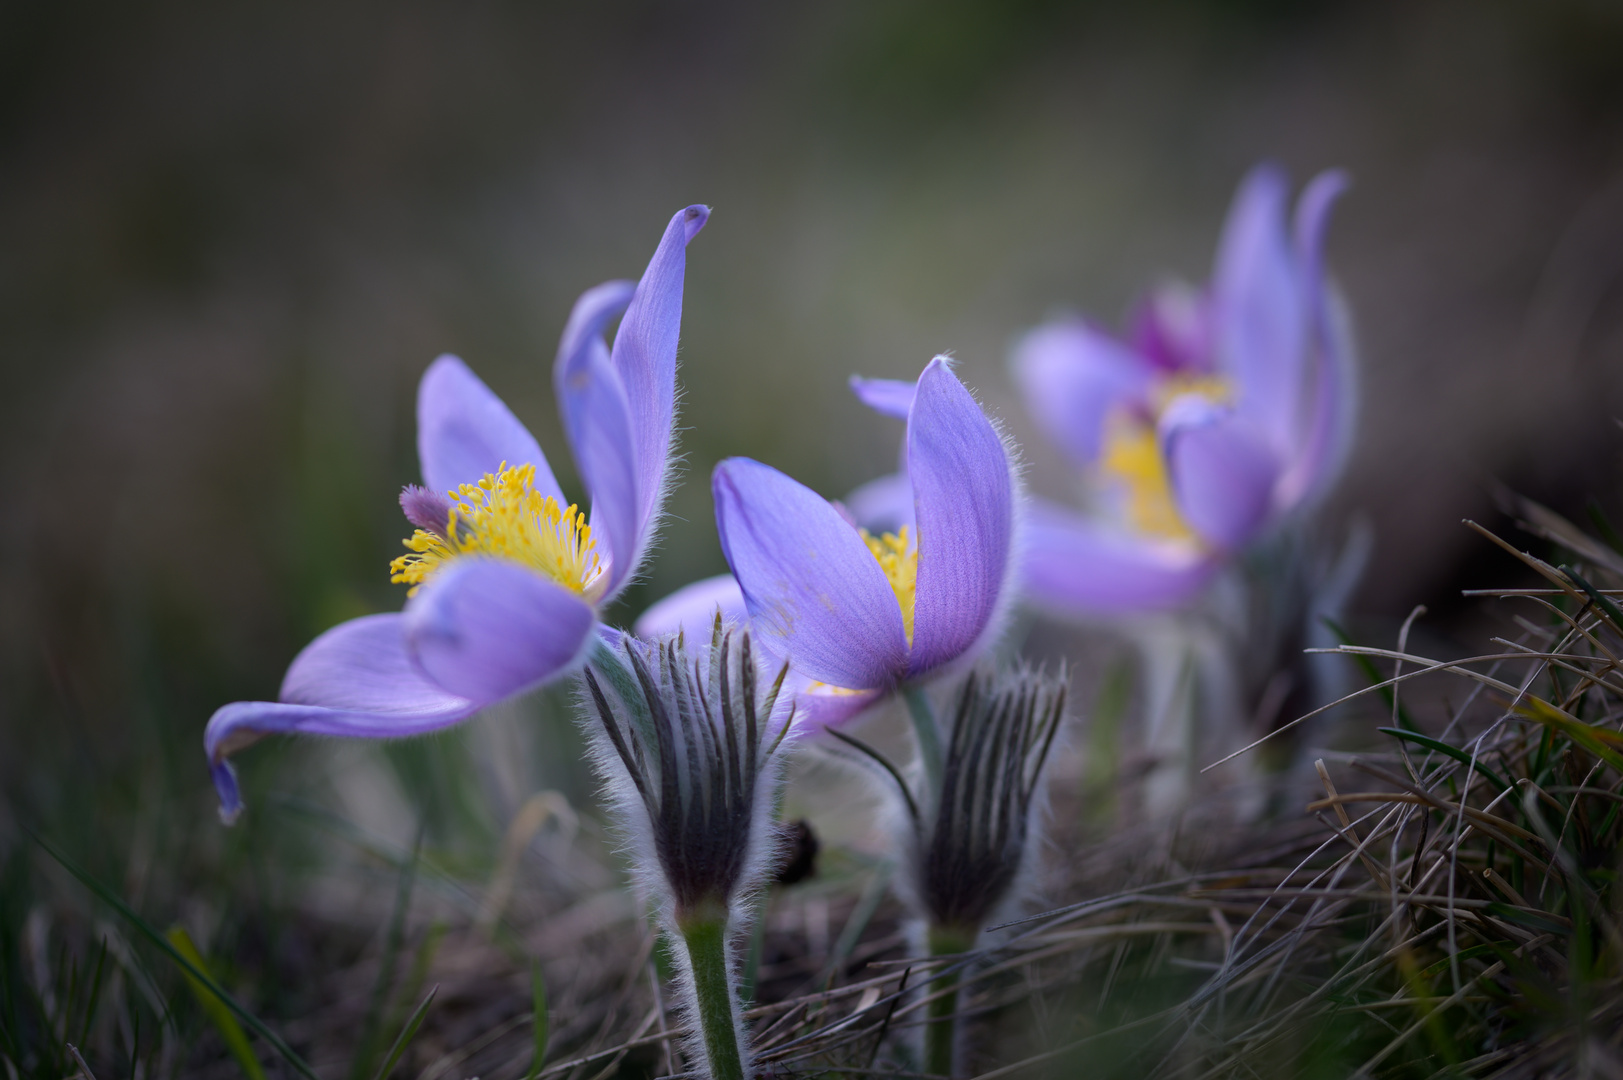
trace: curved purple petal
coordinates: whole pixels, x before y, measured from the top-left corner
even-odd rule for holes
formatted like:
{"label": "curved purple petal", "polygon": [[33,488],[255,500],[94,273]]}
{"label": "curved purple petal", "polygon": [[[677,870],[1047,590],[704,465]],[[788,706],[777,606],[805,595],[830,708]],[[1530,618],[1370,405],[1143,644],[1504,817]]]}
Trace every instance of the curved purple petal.
{"label": "curved purple petal", "polygon": [[1073,618],[1113,616],[1178,608],[1192,600],[1212,577],[1219,564],[1212,554],[1194,544],[1160,541],[1108,528],[1097,520],[1045,501],[1030,502],[1023,527],[1021,555],[1021,586],[1026,602],[1051,614]]}
{"label": "curved purple petal", "polygon": [[825,499],[778,471],[746,457],[721,461],[712,477],[717,525],[724,553],[742,589],[756,635],[774,654],[788,657],[799,671],[814,679],[854,689],[887,688],[907,670],[908,650],[899,603],[880,567],[858,534]]}
{"label": "curved purple petal", "polygon": [[442,355],[430,365],[420,382],[417,405],[419,457],[425,485],[435,493],[449,493],[462,484],[476,483],[485,473],[495,473],[503,462],[514,467],[525,464],[535,465],[535,490],[563,501],[560,489],[536,440],[500,399],[456,356]]}
{"label": "curved purple petal", "polygon": [[1237,385],[1239,411],[1251,417],[1284,457],[1294,456],[1299,443],[1308,328],[1303,279],[1285,227],[1287,184],[1283,172],[1272,166],[1259,166],[1244,179],[1225,224],[1213,281],[1220,367],[1233,377]]}
{"label": "curved purple petal", "polygon": [[1313,361],[1311,401],[1302,450],[1280,482],[1279,500],[1283,508],[1293,506],[1328,484],[1346,456],[1356,412],[1353,342],[1348,318],[1326,280],[1323,265],[1323,242],[1331,208],[1349,184],[1345,174],[1335,169],[1321,174],[1309,183],[1298,201],[1295,222],[1296,255],[1302,267],[1311,321],[1311,353]]}
{"label": "curved purple petal", "polygon": [[842,502],[851,519],[859,526],[874,534],[899,532],[901,527],[916,528],[913,490],[911,481],[905,473],[899,472],[880,477],[861,485],[846,496]]}
{"label": "curved purple petal", "polygon": [[598,554],[609,556],[605,600],[611,599],[637,568],[647,541],[647,520],[641,517],[642,502],[633,412],[622,380],[602,339],[602,328],[626,304],[631,288],[627,282],[610,282],[587,291],[578,299],[563,336],[554,369],[555,392],[576,462],[591,499],[591,523]]}
{"label": "curved purple petal", "polygon": [[732,574],[724,574],[691,583],[677,590],[650,606],[636,622],[634,628],[638,637],[648,641],[681,630],[691,639],[708,642],[718,609],[725,621],[744,622],[749,618],[741,588]]}
{"label": "curved purple petal", "polygon": [[675,406],[675,374],[682,310],[686,246],[706,224],[711,209],[694,204],[672,217],[654,254],[637,285],[613,342],[612,361],[624,385],[634,433],[639,495],[639,532],[657,517],[671,454]]}
{"label": "curved purple petal", "polygon": [[501,559],[465,558],[448,565],[409,602],[404,613],[406,648],[422,674],[448,691],[481,703],[497,701],[565,674],[582,662],[591,642],[596,613],[580,596],[521,565]]}
{"label": "curved purple petal", "polygon": [[1221,549],[1232,550],[1243,546],[1263,527],[1274,505],[1274,491],[1281,465],[1272,446],[1247,417],[1192,393],[1175,399],[1164,412],[1159,427],[1159,440],[1167,465],[1169,483],[1182,517],[1203,539]]}
{"label": "curved purple petal", "polygon": [[830,727],[837,727],[854,718],[883,698],[886,692],[880,689],[852,690],[812,681],[799,674],[792,667],[785,681],[785,691],[793,694],[796,703],[795,722],[797,730],[814,731]]}
{"label": "curved purple petal", "polygon": [[1131,346],[1149,362],[1170,373],[1210,373],[1213,355],[1211,305],[1209,299],[1203,292],[1181,282],[1170,282],[1158,286],[1138,308],[1132,320]]}
{"label": "curved purple petal", "polygon": [[915,610],[909,676],[916,677],[970,653],[992,629],[1010,575],[1014,520],[1014,481],[1008,451],[998,433],[942,357],[935,358],[924,368],[908,427],[909,456],[916,509],[918,555]]}
{"label": "curved purple petal", "polygon": [[849,378],[848,386],[861,402],[879,413],[898,419],[906,420],[911,409],[916,391],[916,383],[902,380],[874,379],[854,375]]}
{"label": "curved purple petal", "polygon": [[217,710],[205,729],[205,748],[222,802],[222,814],[229,819],[241,810],[241,802],[227,756],[269,734],[292,733],[384,738],[421,734],[458,723],[474,713],[481,703],[447,691],[426,678],[410,660],[406,647],[403,616],[394,613],[362,617],[336,626],[316,638],[295,658],[284,679],[279,702],[236,702]]}
{"label": "curved purple petal", "polygon": [[1105,421],[1116,408],[1136,406],[1145,399],[1156,373],[1144,357],[1080,319],[1049,323],[1028,333],[1016,345],[1011,360],[1012,372],[1028,411],[1045,435],[1077,465],[1092,465],[1100,451]]}

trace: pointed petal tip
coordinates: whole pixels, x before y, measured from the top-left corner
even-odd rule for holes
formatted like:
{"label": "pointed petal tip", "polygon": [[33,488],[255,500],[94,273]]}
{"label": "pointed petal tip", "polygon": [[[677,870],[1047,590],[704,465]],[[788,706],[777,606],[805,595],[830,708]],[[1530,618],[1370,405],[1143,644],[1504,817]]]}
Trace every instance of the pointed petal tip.
{"label": "pointed petal tip", "polygon": [[871,378],[853,374],[848,380],[848,387],[863,404],[884,415],[905,420],[912,407],[917,384],[911,381]]}
{"label": "pointed petal tip", "polygon": [[702,204],[694,204],[679,212],[678,216],[684,224],[685,236],[685,241],[690,242],[703,228],[707,223],[712,211],[712,207]]}
{"label": "pointed petal tip", "polygon": [[211,774],[219,799],[218,813],[222,824],[229,826],[234,825],[241,815],[244,808],[234,768],[226,761],[222,760],[211,766]]}
{"label": "pointed petal tip", "polygon": [[1278,161],[1266,159],[1254,165],[1246,174],[1241,182],[1240,191],[1244,193],[1255,192],[1259,194],[1277,195],[1282,196],[1289,188],[1289,177],[1285,168]]}
{"label": "pointed petal tip", "polygon": [[1326,198],[1335,197],[1345,192],[1353,186],[1353,181],[1349,171],[1339,167],[1332,167],[1322,171],[1312,178],[1306,186],[1303,192],[1320,192]]}

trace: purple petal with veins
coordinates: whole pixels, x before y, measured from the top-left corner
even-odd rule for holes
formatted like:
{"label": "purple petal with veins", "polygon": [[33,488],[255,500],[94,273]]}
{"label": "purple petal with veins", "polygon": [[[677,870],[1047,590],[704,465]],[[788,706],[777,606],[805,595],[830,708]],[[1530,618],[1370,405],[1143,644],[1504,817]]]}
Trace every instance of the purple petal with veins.
{"label": "purple petal with veins", "polygon": [[743,592],[757,638],[776,654],[788,657],[798,670],[814,680],[854,689],[892,686],[907,670],[908,648],[898,600],[880,567],[855,529],[821,496],[774,469],[744,457],[721,461],[713,475],[713,495],[722,548]]}
{"label": "purple petal with veins", "polygon": [[459,358],[445,354],[432,363],[420,381],[417,408],[419,457],[426,487],[446,494],[461,485],[477,483],[484,474],[495,473],[504,462],[511,467],[529,464],[536,468],[535,487],[542,495],[564,500],[546,459],[532,435],[510,410]]}
{"label": "purple petal with veins", "polygon": [[1007,450],[991,423],[942,358],[933,359],[920,377],[908,428],[909,457],[918,524],[914,630],[908,673],[914,679],[973,654],[990,634],[1004,599],[1011,569],[1016,489]]}
{"label": "purple petal with veins", "polygon": [[[634,453],[637,466],[639,533],[644,535],[657,517],[664,494],[672,447],[677,359],[685,277],[685,248],[709,221],[710,207],[695,205],[678,212],[670,220],[656,250],[635,289],[614,340],[611,359],[625,389],[634,437]],[[646,535],[636,544],[639,558]]]}

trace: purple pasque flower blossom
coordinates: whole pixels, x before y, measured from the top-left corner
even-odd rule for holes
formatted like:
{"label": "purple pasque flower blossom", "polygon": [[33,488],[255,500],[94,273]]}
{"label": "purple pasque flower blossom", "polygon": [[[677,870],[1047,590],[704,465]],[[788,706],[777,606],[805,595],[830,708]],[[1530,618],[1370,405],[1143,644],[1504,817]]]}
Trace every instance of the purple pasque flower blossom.
{"label": "purple pasque flower blossom", "polygon": [[1353,417],[1352,352],[1342,312],[1325,279],[1321,251],[1329,210],[1347,182],[1341,172],[1322,173],[1304,189],[1288,226],[1288,183],[1279,169],[1262,165],[1246,176],[1229,212],[1210,285],[1203,291],[1180,285],[1163,286],[1139,311],[1124,341],[1078,318],[1050,323],[1028,333],[1013,350],[1012,369],[1032,419],[1079,470],[1098,505],[1090,515],[1038,500],[1031,507],[1022,575],[1025,595],[1035,605],[1063,614],[1108,614],[1178,607],[1194,597],[1229,557],[1328,486],[1345,455]]}
{"label": "purple pasque flower blossom", "polygon": [[[408,486],[400,506],[417,531],[391,566],[392,580],[413,586],[403,612],[365,616],[340,624],[317,637],[292,661],[276,702],[236,702],[215,711],[203,740],[227,821],[243,806],[228,755],[269,734],[291,733],[383,738],[422,734],[460,722],[484,707],[578,668],[596,637],[597,612],[637,574],[657,525],[669,478],[686,246],[708,220],[709,208],[694,205],[673,216],[640,282],[613,281],[589,290],[578,299],[562,335],[554,372],[560,410],[580,474],[591,499],[590,522],[566,501],[536,440],[495,394],[456,357],[443,356],[430,365],[418,388],[418,446],[425,487]],[[624,312],[611,350],[602,337],[608,321]]]}
{"label": "purple pasque flower blossom", "polygon": [[[926,366],[908,403],[906,449],[913,524],[877,537],[858,527],[842,509],[775,469],[747,458],[731,458],[717,465],[712,484],[720,539],[758,643],[775,656],[786,658],[803,682],[797,695],[808,722],[830,724],[855,714],[885,694],[972,659],[997,631],[1010,594],[1017,513],[1017,484],[1008,446],[941,356]],[[699,583],[691,600],[711,604],[726,596],[725,583]]]}

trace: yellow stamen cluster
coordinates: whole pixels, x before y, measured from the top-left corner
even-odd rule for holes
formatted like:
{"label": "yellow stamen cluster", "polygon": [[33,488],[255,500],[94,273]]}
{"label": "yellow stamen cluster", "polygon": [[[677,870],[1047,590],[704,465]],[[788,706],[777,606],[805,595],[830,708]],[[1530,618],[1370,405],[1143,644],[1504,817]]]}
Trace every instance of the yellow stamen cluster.
{"label": "yellow stamen cluster", "polygon": [[1145,423],[1123,416],[1117,416],[1110,425],[1099,467],[1106,477],[1119,483],[1124,493],[1126,516],[1131,527],[1141,533],[1171,539],[1184,539],[1193,535],[1176,507],[1166,467],[1154,429]]}
{"label": "yellow stamen cluster", "polygon": [[883,572],[897,599],[901,613],[907,642],[911,646],[913,638],[918,554],[916,546],[909,550],[908,526],[902,526],[897,534],[886,533],[876,538],[866,530],[861,530],[861,536]]}
{"label": "yellow stamen cluster", "polygon": [[[1099,468],[1106,479],[1117,483],[1124,494],[1127,522],[1138,532],[1165,539],[1188,540],[1195,535],[1178,511],[1154,422],[1120,411],[1109,418]],[[1151,405],[1157,417],[1176,397],[1195,393],[1217,404],[1232,397],[1232,386],[1225,377],[1179,375],[1167,379],[1152,390]]]}
{"label": "yellow stamen cluster", "polygon": [[590,528],[575,504],[561,510],[555,498],[534,491],[534,465],[508,468],[504,462],[496,474],[487,474],[475,484],[465,484],[449,494],[452,502],[444,535],[421,528],[403,542],[409,553],[390,562],[391,582],[412,585],[411,594],[454,558],[471,555],[501,558],[521,563],[591,600],[602,575]]}

